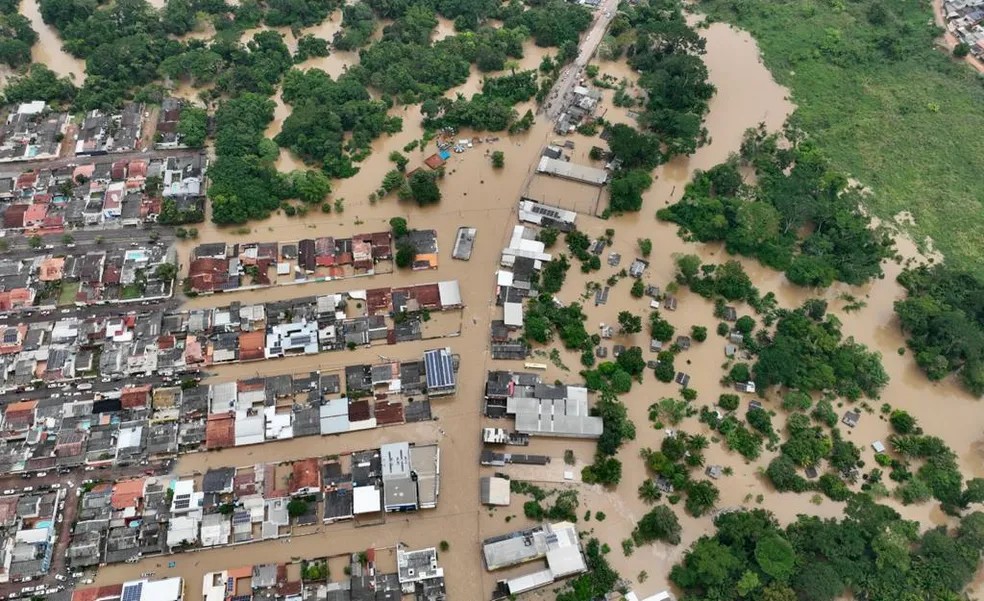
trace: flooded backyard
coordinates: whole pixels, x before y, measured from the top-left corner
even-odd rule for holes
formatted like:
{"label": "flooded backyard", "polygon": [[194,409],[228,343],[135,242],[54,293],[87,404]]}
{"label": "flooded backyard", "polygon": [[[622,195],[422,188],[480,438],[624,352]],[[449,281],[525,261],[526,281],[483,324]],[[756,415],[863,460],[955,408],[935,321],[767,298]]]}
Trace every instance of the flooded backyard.
{"label": "flooded backyard", "polygon": [[[612,490],[563,481],[563,452],[573,450],[579,467],[592,461],[594,442],[535,439],[525,452],[547,454],[554,459],[548,469],[479,467],[481,426],[509,427],[481,417],[484,377],[489,369],[523,369],[520,362],[491,361],[488,345],[490,322],[502,314],[493,301],[500,254],[516,223],[516,202],[534,180],[533,171],[543,146],[556,139],[551,124],[541,117],[528,133],[479,144],[447,160],[440,204],[424,208],[396,201],[395,194],[371,204],[369,197],[393,165],[387,155],[424,136],[419,106],[391,108],[391,114],[403,117],[403,131],[377,140],[355,178],[333,182],[332,199],[343,199],[344,211],[325,214],[315,208],[307,216],[290,218],[280,212],[241,228],[219,228],[208,219],[198,226],[199,239],[177,242],[184,273],[192,247],[206,242],[282,242],[317,236],[347,237],[355,233],[386,230],[391,217],[404,217],[411,228],[438,230],[440,264],[436,271],[402,271],[363,278],[190,298],[184,308],[260,302],[358,289],[458,279],[465,308],[457,318],[458,336],[213,368],[208,383],[255,376],[335,369],[361,362],[418,358],[427,349],[449,345],[461,358],[457,396],[433,402],[434,422],[399,425],[335,437],[307,438],[184,456],[177,464],[176,474],[198,473],[217,466],[238,466],[349,452],[393,441],[441,442],[441,489],[438,507],[406,516],[389,514],[381,525],[361,526],[351,522],[321,527],[307,536],[183,554],[100,568],[97,583],[119,582],[153,570],[157,577],[184,576],[187,599],[200,599],[204,572],[256,563],[287,562],[293,557],[314,557],[405,543],[413,547],[434,546],[446,539],[451,549],[441,554],[451,600],[485,600],[503,574],[484,571],[478,541],[525,526],[521,497],[514,495],[511,506],[491,510],[480,505],[478,478],[499,471],[582,491],[580,511],[605,512],[607,521],[578,524],[614,549],[608,558],[623,577],[634,581],[643,570],[650,578],[634,587],[644,596],[666,588],[669,569],[695,539],[711,530],[710,518],[694,519],[677,510],[684,532],[680,546],[649,545],[624,558],[619,545],[649,508],[637,498],[636,487],[649,476],[638,451],[658,447],[664,435],[648,422],[648,405],[662,397],[677,397],[677,386],[648,379],[623,398],[639,435],[618,454],[623,464],[622,484]],[[699,32],[708,39],[706,61],[716,91],[706,122],[710,142],[693,154],[657,168],[641,212],[606,220],[580,215],[577,227],[595,238],[614,228],[614,251],[622,254],[624,267],[636,255],[637,238],[651,238],[654,247],[644,279],[663,288],[673,279],[675,253],[697,253],[706,261],[724,261],[723,248],[682,242],[673,225],[655,221],[654,211],[678,199],[694,171],[718,164],[737,151],[744,131],[762,122],[777,131],[793,109],[786,90],[772,80],[750,35],[717,22]],[[764,293],[774,291],[782,306],[792,307],[817,294],[829,300],[848,335],[880,351],[891,380],[881,399],[914,415],[928,434],[943,436],[958,455],[964,475],[984,476],[984,446],[978,402],[949,382],[930,383],[899,348],[904,346],[891,304],[903,294],[894,279],[902,267],[886,262],[886,277],[860,289],[840,285],[819,293],[788,285],[783,275],[742,259],[753,282]],[[827,499],[817,506],[808,495],[768,494],[759,472],[773,455],[748,463],[713,442],[707,452],[707,464],[731,465],[735,474],[721,479],[719,509],[752,505],[770,510],[784,523],[803,513],[836,518],[843,507]],[[722,391],[723,340],[713,334],[677,359],[693,377],[690,386],[699,392],[698,405],[712,403]],[[24,0],[23,8],[41,36],[35,58],[81,85],[85,64],[60,51],[60,40],[41,21],[35,0]],[[588,333],[597,333],[600,323],[614,323],[621,309],[648,315],[648,299],[631,298],[628,278],[613,287],[607,305],[584,302]],[[684,290],[677,311],[663,314],[681,334],[694,325],[715,326],[712,303]],[[888,427],[876,409],[845,435],[864,448],[863,459],[872,464],[870,442],[887,437]],[[590,281],[602,281],[619,269],[606,266],[599,272],[584,275],[574,264],[558,297],[565,302],[577,301]],[[329,57],[309,59],[297,67],[322,69],[336,77],[358,60],[356,53],[333,53]],[[470,262],[451,259],[455,229],[465,225],[479,228]],[[549,365],[543,380],[578,381],[579,355],[560,351],[561,366]],[[947,522],[934,504],[896,508],[925,527]],[[558,180],[538,179],[532,189],[559,196],[597,195],[598,189],[580,190]],[[590,147],[603,141],[575,134],[574,161],[586,163]],[[277,93],[275,116],[265,135],[276,136],[290,112]],[[341,23],[340,11],[330,21],[302,31],[330,39]],[[632,81],[636,75],[624,63],[599,63],[601,72]],[[844,313],[839,295],[846,291],[868,303],[857,313]],[[536,68],[545,51],[529,43],[519,69]],[[283,148],[276,166],[283,172],[307,167]],[[605,103],[613,121],[630,122],[628,111],[611,106],[612,91],[604,91]],[[482,75],[474,70],[468,82],[448,94],[479,92]],[[642,333],[609,341],[648,348],[648,334]],[[434,148],[410,151],[408,169],[418,168]],[[495,170],[488,155],[496,149],[505,153],[505,168]],[[680,426],[691,433],[708,431],[692,417]],[[435,37],[449,36],[453,25],[442,18]],[[442,321],[436,328],[452,333],[455,323]],[[914,254],[914,247],[901,239],[900,252]],[[553,598],[550,586],[531,598]],[[289,47],[296,48],[296,39],[285,29]],[[604,193],[593,201],[605,207]],[[174,569],[160,567],[174,559]]]}

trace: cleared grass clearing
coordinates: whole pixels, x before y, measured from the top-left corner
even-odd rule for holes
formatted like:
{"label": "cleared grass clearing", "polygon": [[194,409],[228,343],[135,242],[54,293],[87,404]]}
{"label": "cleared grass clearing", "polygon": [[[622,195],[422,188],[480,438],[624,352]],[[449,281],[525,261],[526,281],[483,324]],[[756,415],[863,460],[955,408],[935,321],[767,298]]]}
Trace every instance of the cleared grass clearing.
{"label": "cleared grass clearing", "polygon": [[751,32],[758,39],[766,64],[779,82],[790,88],[798,108],[792,121],[813,138],[838,168],[851,174],[874,191],[868,206],[879,218],[890,219],[902,211],[911,212],[916,224],[906,228],[922,244],[928,235],[950,263],[984,276],[984,184],[984,81],[967,65],[953,60],[933,44],[939,31],[933,26],[929,2],[832,1],[702,0],[699,9],[715,19],[730,22]]}

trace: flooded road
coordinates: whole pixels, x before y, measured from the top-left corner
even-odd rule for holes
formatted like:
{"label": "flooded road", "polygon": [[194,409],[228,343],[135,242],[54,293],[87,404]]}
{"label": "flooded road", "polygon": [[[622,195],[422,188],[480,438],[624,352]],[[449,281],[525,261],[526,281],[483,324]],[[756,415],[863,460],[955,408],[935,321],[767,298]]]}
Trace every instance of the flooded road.
{"label": "flooded road", "polygon": [[[376,140],[357,177],[335,183],[334,198],[344,198],[344,213],[312,211],[303,219],[277,215],[241,229],[202,224],[198,241],[180,243],[184,258],[194,244],[217,241],[288,241],[311,236],[342,236],[387,228],[390,217],[403,216],[412,227],[438,230],[441,262],[437,271],[395,273],[364,278],[196,298],[187,307],[217,306],[236,300],[246,303],[347,290],[458,278],[465,306],[459,337],[217,368],[211,382],[261,375],[332,369],[359,362],[374,362],[381,356],[403,359],[418,357],[424,349],[447,345],[462,357],[457,396],[432,403],[437,422],[401,425],[329,438],[309,438],[182,457],[178,472],[198,471],[220,465],[243,465],[348,451],[395,440],[441,441],[442,485],[438,508],[406,516],[389,516],[385,524],[364,528],[348,522],[324,527],[323,533],[293,539],[289,545],[274,541],[176,556],[176,569],[155,568],[171,558],[150,558],[136,564],[101,568],[98,583],[118,582],[155,569],[158,576],[185,576],[189,599],[199,598],[203,572],[256,563],[277,562],[405,542],[412,546],[431,546],[447,539],[451,550],[441,554],[450,599],[485,600],[503,572],[491,574],[482,569],[479,540],[526,526],[521,497],[514,496],[511,506],[492,510],[479,505],[478,478],[499,471],[561,487],[576,486],[581,492],[581,515],[587,509],[606,513],[606,520],[579,523],[612,548],[609,560],[643,597],[668,587],[667,572],[692,542],[713,529],[710,518],[693,519],[676,506],[684,531],[680,546],[649,545],[624,558],[620,543],[649,508],[637,498],[636,487],[649,476],[638,454],[642,448],[658,448],[665,433],[648,422],[648,406],[662,397],[677,397],[678,387],[657,382],[650,373],[623,398],[639,435],[619,452],[624,476],[615,490],[561,482],[564,450],[574,450],[576,475],[594,454],[593,442],[535,439],[525,452],[546,454],[554,458],[546,470],[525,467],[485,468],[478,466],[481,426],[511,427],[511,423],[486,421],[481,415],[483,385],[487,369],[522,369],[522,362],[490,361],[487,343],[490,321],[502,316],[493,302],[499,254],[516,222],[515,204],[529,182],[542,146],[554,139],[550,124],[540,119],[527,134],[481,144],[448,160],[440,205],[423,208],[398,202],[393,195],[371,204],[369,197],[391,166],[387,154],[422,136],[419,107],[393,107],[404,120],[403,132]],[[637,238],[651,238],[654,248],[644,281],[664,287],[672,281],[674,253],[697,253],[707,261],[725,260],[721,246],[684,243],[672,225],[655,221],[654,211],[679,197],[694,170],[712,167],[737,151],[743,131],[764,121],[769,129],[777,130],[792,110],[787,91],[771,80],[749,35],[717,23],[700,33],[708,39],[706,62],[717,92],[706,121],[711,141],[693,155],[660,167],[640,213],[606,220],[579,215],[578,228],[595,237],[614,228],[614,251],[622,254],[622,265],[583,275],[574,264],[558,297],[567,302],[578,300],[590,281],[602,282],[630,262],[637,252]],[[900,357],[895,350],[904,345],[891,306],[902,293],[895,280],[899,265],[886,263],[886,277],[860,289],[838,285],[821,293],[844,323],[844,333],[880,351],[891,381],[882,399],[915,415],[927,433],[944,437],[957,454],[964,474],[982,475],[980,404],[948,382],[931,384],[918,372],[908,354]],[[810,495],[773,494],[758,473],[774,454],[749,463],[712,441],[705,463],[730,466],[735,472],[717,482],[722,494],[717,508],[763,507],[786,523],[802,512],[831,518],[842,515],[842,506],[826,499],[816,505]],[[682,290],[677,311],[663,313],[682,335],[693,325],[707,326],[711,335],[678,357],[678,368],[692,375],[691,387],[699,392],[697,405],[712,404],[725,389],[721,386],[724,340],[714,334],[713,303]],[[612,288],[607,305],[584,304],[589,334],[602,323],[614,323],[619,310],[648,315],[648,299],[631,298],[630,281],[624,278]],[[782,275],[743,259],[748,274],[763,293],[774,291],[782,306],[796,306],[815,292],[790,286]],[[889,425],[877,415],[878,402],[846,436],[864,448],[861,456],[872,466],[871,441],[887,439]],[[449,258],[455,230],[462,224],[479,228],[470,262]],[[578,381],[579,355],[561,351],[559,360],[568,370],[551,364],[543,374],[544,381]],[[920,521],[924,527],[947,522],[934,503],[906,508],[886,499],[906,517]],[[574,134],[573,161],[588,163],[588,150],[602,141]],[[845,315],[839,295],[848,292],[868,303],[861,311]],[[605,343],[649,347],[647,334],[623,335]],[[620,63],[601,63],[601,71],[632,80],[632,71]],[[408,171],[420,166],[434,145],[409,153]],[[494,170],[486,153],[501,149],[506,155],[506,168]],[[612,91],[605,91],[606,109],[620,120],[632,120],[626,111],[611,107]],[[692,417],[678,427],[688,432],[710,434]],[[530,598],[554,598],[551,586]],[[646,583],[636,582],[641,571],[648,572]],[[738,306],[739,314],[753,314],[749,308]],[[765,399],[769,408],[778,408],[774,399]],[[276,121],[268,133],[280,131]]]}
{"label": "flooded road", "polygon": [[21,0],[20,12],[31,21],[31,27],[38,35],[38,41],[32,46],[32,62],[37,63],[42,63],[58,75],[68,77],[79,87],[83,84],[86,76],[85,71],[85,61],[74,57],[62,49],[63,42],[54,28],[44,23],[40,13],[38,0]]}

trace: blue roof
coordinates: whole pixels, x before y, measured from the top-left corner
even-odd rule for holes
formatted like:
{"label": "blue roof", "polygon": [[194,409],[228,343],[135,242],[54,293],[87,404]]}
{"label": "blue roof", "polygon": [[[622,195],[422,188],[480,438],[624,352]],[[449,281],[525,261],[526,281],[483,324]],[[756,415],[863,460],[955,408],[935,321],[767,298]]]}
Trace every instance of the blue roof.
{"label": "blue roof", "polygon": [[122,595],[122,601],[140,601],[142,594],[142,582],[137,582],[125,588]]}
{"label": "blue roof", "polygon": [[455,386],[455,377],[452,358],[451,354],[445,349],[435,349],[424,352],[425,370],[426,380],[428,388],[435,389],[447,388]]}

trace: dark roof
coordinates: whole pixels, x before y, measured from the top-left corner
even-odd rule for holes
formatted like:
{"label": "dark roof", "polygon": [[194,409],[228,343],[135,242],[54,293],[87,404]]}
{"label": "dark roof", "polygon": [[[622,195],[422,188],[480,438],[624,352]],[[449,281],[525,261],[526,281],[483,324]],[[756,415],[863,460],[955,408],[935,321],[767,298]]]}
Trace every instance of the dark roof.
{"label": "dark roof", "polygon": [[219,493],[231,490],[234,476],[235,476],[235,469],[231,467],[224,467],[209,470],[204,474],[202,482],[202,490],[206,493]]}

